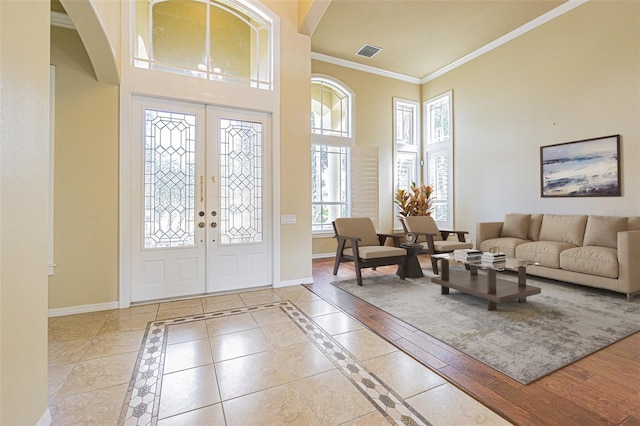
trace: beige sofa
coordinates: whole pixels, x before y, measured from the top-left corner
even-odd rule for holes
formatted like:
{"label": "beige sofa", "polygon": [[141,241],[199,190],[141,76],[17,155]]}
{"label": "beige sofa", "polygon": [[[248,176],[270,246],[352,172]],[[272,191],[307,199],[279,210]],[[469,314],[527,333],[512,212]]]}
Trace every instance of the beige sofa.
{"label": "beige sofa", "polygon": [[500,250],[510,257],[534,261],[540,264],[527,267],[528,274],[604,289],[626,294],[629,301],[635,295],[640,294],[640,217],[613,217],[578,215],[522,214],[512,213],[506,215],[504,222],[490,222],[478,223],[476,229],[476,248],[486,252],[494,248]]}

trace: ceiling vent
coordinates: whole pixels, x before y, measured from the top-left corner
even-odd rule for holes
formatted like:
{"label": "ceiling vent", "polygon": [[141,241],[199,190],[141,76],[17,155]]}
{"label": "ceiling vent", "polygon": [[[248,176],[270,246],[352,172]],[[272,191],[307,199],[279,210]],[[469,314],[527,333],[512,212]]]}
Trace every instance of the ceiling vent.
{"label": "ceiling vent", "polygon": [[370,58],[374,56],[382,50],[382,48],[367,44],[365,44],[355,53],[356,55],[368,58]]}

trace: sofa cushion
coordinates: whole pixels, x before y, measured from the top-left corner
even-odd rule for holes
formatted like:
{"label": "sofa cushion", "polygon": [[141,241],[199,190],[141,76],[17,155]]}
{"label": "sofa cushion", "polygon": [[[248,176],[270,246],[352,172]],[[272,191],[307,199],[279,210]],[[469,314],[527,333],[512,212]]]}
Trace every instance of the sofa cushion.
{"label": "sofa cushion", "polygon": [[539,241],[550,241],[561,242],[577,246],[582,245],[587,221],[587,216],[581,215],[557,215],[545,214],[543,218],[539,236]]}
{"label": "sofa cushion", "polygon": [[562,242],[552,241],[540,241],[536,242],[531,242],[522,244],[517,246],[515,252],[516,258],[540,263],[540,266],[555,268],[560,268],[560,253],[568,249],[575,248],[576,245]]}
{"label": "sofa cushion", "polygon": [[532,214],[531,216],[528,234],[527,239],[534,241],[539,241],[539,235],[542,222],[544,215],[542,214]]}
{"label": "sofa cushion", "polygon": [[619,267],[617,259],[617,250],[613,248],[605,247],[586,246],[565,250],[560,255],[560,267],[564,270],[617,279],[619,274]]}
{"label": "sofa cushion", "polygon": [[[406,255],[406,250],[402,248],[387,246],[381,246],[369,246],[359,247],[358,250],[359,257],[362,259],[372,259],[397,256],[402,256]],[[353,248],[348,248],[343,250],[343,254],[353,256]]]}
{"label": "sofa cushion", "polygon": [[516,258],[515,251],[516,247],[521,244],[531,242],[530,240],[522,239],[519,238],[503,237],[486,240],[480,243],[480,250],[484,252],[490,252],[492,248],[497,247],[499,252],[503,252],[508,257]]}
{"label": "sofa cushion", "polygon": [[531,216],[530,214],[521,214],[511,213],[505,215],[505,218],[501,232],[501,237],[509,237],[522,239],[526,239],[528,234]]}
{"label": "sofa cushion", "polygon": [[628,226],[627,230],[631,231],[632,230],[640,230],[640,217],[634,216],[636,217],[629,217],[628,220]]}
{"label": "sofa cushion", "polygon": [[628,218],[624,217],[589,216],[587,222],[583,245],[586,246],[597,246],[613,248],[617,248],[617,236],[618,232],[627,231]]}
{"label": "sofa cushion", "polygon": [[[454,240],[446,240],[434,241],[434,250],[441,252],[449,252],[454,250],[467,249],[471,249],[473,246],[473,244],[469,242],[461,242],[456,239]],[[417,243],[422,245],[425,251],[428,251],[428,242],[420,242],[422,243]]]}

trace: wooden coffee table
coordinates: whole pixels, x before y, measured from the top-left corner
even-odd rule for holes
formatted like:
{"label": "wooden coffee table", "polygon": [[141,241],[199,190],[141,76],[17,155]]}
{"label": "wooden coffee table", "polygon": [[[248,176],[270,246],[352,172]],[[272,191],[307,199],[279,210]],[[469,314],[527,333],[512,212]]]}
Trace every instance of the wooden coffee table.
{"label": "wooden coffee table", "polygon": [[[432,255],[441,261],[441,276],[431,278],[432,282],[441,285],[441,294],[448,294],[453,289],[484,299],[488,301],[488,310],[496,310],[498,303],[516,300],[524,303],[527,297],[542,293],[540,288],[526,284],[526,266],[536,264],[532,262],[517,259],[507,258],[505,267],[499,268],[483,265],[478,262],[463,263],[469,266],[469,271],[449,271],[449,260],[453,260],[453,256],[448,254]],[[518,272],[518,282],[516,283],[496,277],[497,272],[503,270],[513,270]],[[478,269],[486,269],[486,275],[478,275]]]}

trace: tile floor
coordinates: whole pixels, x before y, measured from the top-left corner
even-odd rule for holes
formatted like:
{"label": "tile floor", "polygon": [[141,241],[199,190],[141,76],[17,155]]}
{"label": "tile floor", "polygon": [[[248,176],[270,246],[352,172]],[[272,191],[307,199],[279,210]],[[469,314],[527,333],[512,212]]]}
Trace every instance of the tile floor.
{"label": "tile floor", "polygon": [[54,425],[281,425],[375,425],[379,424],[500,425],[509,423],[336,308],[301,286],[296,286],[136,306],[132,308],[49,318],[49,405]]}

